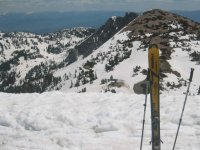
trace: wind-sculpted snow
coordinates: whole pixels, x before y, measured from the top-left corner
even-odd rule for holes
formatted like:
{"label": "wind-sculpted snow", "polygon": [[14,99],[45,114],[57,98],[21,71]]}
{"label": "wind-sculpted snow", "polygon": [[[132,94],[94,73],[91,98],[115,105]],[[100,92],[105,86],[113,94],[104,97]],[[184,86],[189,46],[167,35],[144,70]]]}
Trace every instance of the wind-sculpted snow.
{"label": "wind-sculpted snow", "polygon": [[[87,93],[78,94],[76,93],[48,92],[50,93],[36,94],[12,94],[0,93],[0,149],[5,150],[76,150],[114,150],[139,149],[142,124],[143,110],[144,96],[140,95],[117,93],[119,94]],[[177,142],[176,150],[200,150],[200,115],[199,111],[200,105],[200,96],[189,96],[187,102],[182,124]],[[164,143],[162,145],[162,150],[171,150],[174,139],[184,99],[184,95],[171,96],[164,94],[160,96],[161,111],[161,138]],[[151,138],[150,108],[149,97],[148,98],[144,140],[144,150],[151,149],[151,145],[149,145]]]}

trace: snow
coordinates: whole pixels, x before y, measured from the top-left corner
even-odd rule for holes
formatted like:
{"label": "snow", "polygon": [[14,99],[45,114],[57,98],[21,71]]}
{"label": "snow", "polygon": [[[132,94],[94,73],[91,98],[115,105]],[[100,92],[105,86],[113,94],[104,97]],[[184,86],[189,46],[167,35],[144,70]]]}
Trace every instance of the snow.
{"label": "snow", "polygon": [[148,33],[145,34],[146,37],[149,37],[153,34]]}
{"label": "snow", "polygon": [[[52,92],[48,92],[40,94],[12,94],[0,93],[0,149],[5,150],[76,150],[114,150],[139,149],[140,143],[142,123],[143,111],[144,95],[127,94],[121,93],[116,94],[106,93],[86,93],[82,94],[74,93]],[[188,99],[185,110],[182,123],[179,134],[176,147],[177,150],[200,150],[200,115],[199,111],[200,107],[200,96],[188,96]],[[174,95],[162,94],[160,98],[161,110],[161,138],[164,143],[162,145],[162,150],[168,150],[172,148],[185,95]],[[144,136],[143,149],[146,150],[151,149],[149,142],[151,139],[151,130],[149,95],[148,97],[146,120]],[[186,91],[186,86],[184,90]]]}
{"label": "snow", "polygon": [[178,21],[173,21],[172,23],[168,25],[170,27],[168,28],[175,29],[183,29],[182,25],[177,22]]}
{"label": "snow", "polygon": [[[192,91],[191,89],[191,94],[193,94],[197,93],[197,91],[200,85],[199,82],[199,66],[196,62],[192,61],[190,61],[191,59],[187,51],[183,51],[183,48],[191,48],[191,52],[195,51],[199,51],[199,45],[197,41],[188,41],[184,42],[185,46],[183,46],[183,44],[179,42],[180,43],[170,42],[170,43],[172,47],[175,46],[176,48],[172,49],[175,51],[171,54],[172,59],[168,60],[169,63],[174,65],[171,65],[172,70],[175,70],[181,74],[181,78],[185,79],[189,79],[190,71],[191,67],[192,68],[196,69],[194,71],[193,81],[191,85]],[[167,76],[169,77],[165,78],[165,82],[177,82],[175,75],[171,75],[167,74]],[[178,38],[183,39],[190,39],[188,38],[193,36],[191,35],[184,35],[186,36],[181,36]],[[178,89],[180,93],[183,92],[183,88],[185,87],[180,87],[182,88]],[[175,90],[170,90],[170,93],[174,91]],[[177,45],[178,47],[176,47]],[[176,90],[175,92],[177,92]]]}
{"label": "snow", "polygon": [[116,21],[117,17],[118,16],[113,16],[111,17],[114,22]]}

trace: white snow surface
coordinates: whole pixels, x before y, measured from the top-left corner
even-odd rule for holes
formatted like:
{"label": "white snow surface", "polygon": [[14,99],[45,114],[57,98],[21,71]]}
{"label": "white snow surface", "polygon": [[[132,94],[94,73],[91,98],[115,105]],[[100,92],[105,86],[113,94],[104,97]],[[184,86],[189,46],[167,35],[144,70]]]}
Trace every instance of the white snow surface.
{"label": "white snow surface", "polygon": [[[74,93],[52,92],[48,92],[40,94],[12,94],[0,93],[0,149],[3,150],[116,150],[139,149],[140,145],[143,111],[144,95],[129,94],[121,93],[114,94],[110,93]],[[188,96],[188,101],[187,101],[182,123],[177,141],[176,150],[200,150],[200,115],[199,111],[200,107],[200,96],[196,96]],[[164,143],[162,145],[162,150],[167,150],[172,149],[173,144],[185,96],[186,95],[174,95],[162,94],[160,98],[161,111],[161,138]],[[149,95],[148,97],[145,129],[144,134],[143,150],[147,150],[151,149],[149,142],[151,139],[150,104]]]}

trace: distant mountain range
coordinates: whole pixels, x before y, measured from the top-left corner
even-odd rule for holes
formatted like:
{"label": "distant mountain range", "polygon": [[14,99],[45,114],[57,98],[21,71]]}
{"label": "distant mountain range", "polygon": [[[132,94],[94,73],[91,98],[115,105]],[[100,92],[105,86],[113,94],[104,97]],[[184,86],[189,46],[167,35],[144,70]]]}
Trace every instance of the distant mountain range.
{"label": "distant mountain range", "polygon": [[[122,16],[126,13],[125,12],[119,11],[109,11],[111,12],[105,11],[107,12],[99,11],[95,11],[91,12],[90,11],[86,12],[49,12],[37,13],[21,14],[23,13],[8,14],[0,15],[0,31],[5,32],[31,32],[39,34],[43,34],[51,32],[56,32],[56,31],[68,28],[79,27],[88,27],[97,28],[101,26],[110,16]],[[178,14],[189,18],[195,21],[200,22],[200,11],[173,11],[173,12]]]}

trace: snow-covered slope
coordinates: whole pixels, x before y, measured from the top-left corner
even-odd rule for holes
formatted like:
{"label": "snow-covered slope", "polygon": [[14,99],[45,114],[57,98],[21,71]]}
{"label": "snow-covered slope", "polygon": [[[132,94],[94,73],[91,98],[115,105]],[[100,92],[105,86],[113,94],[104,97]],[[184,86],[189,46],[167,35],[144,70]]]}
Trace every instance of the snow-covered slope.
{"label": "snow-covered slope", "polygon": [[[110,91],[114,93],[122,91],[126,93],[135,93],[140,94],[144,93],[145,81],[148,65],[148,48],[151,43],[157,44],[160,50],[160,60],[161,64],[160,69],[160,85],[161,93],[165,92],[176,93],[183,93],[182,89],[186,87],[191,67],[195,69],[193,83],[192,87],[194,90],[193,94],[200,92],[200,84],[197,79],[200,73],[200,24],[193,21],[187,18],[182,17],[172,13],[156,9],[146,12],[133,20],[124,27],[124,22],[128,22],[135,14],[126,15],[123,19],[119,19],[115,20],[115,17],[111,18],[98,30],[92,35],[92,31],[81,28],[78,30],[68,30],[37,38],[35,42],[34,39],[12,38],[8,38],[10,34],[1,34],[1,41],[3,41],[2,60],[0,76],[0,91],[9,92],[39,92],[55,90],[59,90],[67,92],[105,92]],[[16,33],[16,36],[20,36],[23,33]],[[120,32],[118,27],[122,28]],[[13,41],[17,40],[17,44]],[[31,48],[27,48],[28,44]],[[35,36],[31,34],[28,36]]]}
{"label": "snow-covered slope", "polygon": [[[5,150],[76,150],[116,150],[139,149],[140,143],[142,123],[144,96],[133,94],[126,94],[120,93],[116,94],[108,93],[80,93],[82,94],[75,93],[49,92],[48,93],[38,94],[12,94],[0,93],[0,149]],[[200,115],[199,111],[200,107],[200,96],[189,96],[186,107],[176,146],[176,150],[200,150]],[[161,111],[161,138],[164,143],[161,146],[163,150],[167,150],[172,149],[180,115],[184,99],[184,95],[170,96],[165,94],[160,96]],[[149,96],[148,99],[143,149],[147,150],[151,149],[151,145],[148,144],[151,140],[151,129]]]}
{"label": "snow-covered slope", "polygon": [[[131,88],[136,82],[140,80],[145,79],[145,76],[140,76],[137,80],[134,76],[133,68],[137,66],[142,66],[145,70],[147,67],[147,53],[143,51],[141,52],[137,50],[141,44],[138,40],[133,42],[133,47],[131,48],[124,49],[123,44],[118,42],[128,40],[128,32],[122,32],[124,33],[119,33],[107,42],[85,59],[81,60],[76,63],[72,64],[66,68],[56,72],[56,76],[62,76],[63,73],[68,73],[69,79],[65,81],[61,90],[68,91],[74,91],[82,90],[85,86],[87,91],[100,91],[104,92],[108,87],[110,83],[110,78],[113,80],[117,79],[121,80],[122,87],[124,88],[125,92],[132,92]],[[86,74],[86,79],[88,79],[88,84],[81,84],[84,79],[84,75],[83,71],[86,72],[89,70],[94,74],[94,77],[97,76],[97,80],[95,77],[92,84],[89,83],[90,79]],[[122,60],[112,68],[109,68],[106,72],[105,64],[110,65],[108,61],[114,60],[114,57],[118,57],[116,58]],[[80,87],[70,88],[71,82],[75,84],[80,77]],[[87,66],[87,62],[95,63],[93,67]],[[103,83],[102,84],[102,80],[109,80]],[[113,77],[115,79],[112,79],[112,75]],[[108,82],[108,84],[105,83]],[[70,76],[71,73],[71,78]]]}
{"label": "snow-covered slope", "polygon": [[139,15],[133,12],[129,12],[131,13],[126,13],[125,16],[121,17],[119,16],[115,16],[110,18],[91,36],[83,42],[75,47],[76,50],[79,55],[83,55],[85,57],[89,55],[95,50],[97,49],[108,40],[112,37],[125,26],[130,22],[136,18]]}
{"label": "snow-covered slope", "polygon": [[[192,87],[194,90],[192,94],[197,94],[199,90],[200,86],[198,79],[200,72],[200,40],[199,36],[200,30],[200,25],[182,17],[166,12],[159,10],[153,10],[135,19],[100,47],[87,57],[78,61],[63,69],[58,70],[54,75],[57,76],[68,76],[60,85],[62,91],[74,91],[78,92],[93,91],[98,91],[103,92],[108,91],[117,92],[121,91],[129,93],[135,93],[140,94],[145,92],[144,87],[148,64],[148,47],[150,43],[157,43],[160,49],[161,73],[161,87],[162,91],[173,93],[183,93],[183,90],[187,84],[191,68],[195,68],[193,83]],[[147,27],[142,23],[146,21],[153,27]],[[196,30],[192,31],[190,30],[194,27]],[[162,18],[160,23],[158,17]],[[150,18],[154,15],[154,19]],[[157,23],[161,26],[156,26]]]}
{"label": "snow-covered slope", "polygon": [[37,35],[29,33],[0,33],[0,55],[1,59],[0,70],[0,91],[7,92],[42,92],[55,89],[57,90],[61,88],[61,85],[57,84],[68,78],[66,75],[57,77],[54,77],[53,73],[56,72],[57,69],[65,67],[75,62],[79,59],[84,56],[84,57],[92,53],[94,49],[96,49],[104,43],[129,22],[134,19],[138,15],[135,13],[126,13],[125,17],[116,17],[114,20],[111,18],[106,21],[106,23],[96,30],[88,28],[76,28],[68,30],[63,30],[55,33],[51,33],[46,35]]}
{"label": "snow-covered slope", "polygon": [[[76,28],[72,29],[64,30],[58,32],[52,33],[45,35],[38,35],[31,33],[21,32],[13,33],[0,33],[0,70],[0,83],[1,81],[0,87],[1,91],[14,92],[19,92],[17,91],[26,92],[40,92],[44,91],[47,87],[53,83],[48,83],[44,83],[44,76],[49,76],[45,79],[49,80],[50,77],[50,82],[54,81],[59,82],[60,79],[57,79],[51,76],[52,72],[55,68],[62,67],[68,64],[70,60],[65,60],[69,54],[69,50],[73,48],[88,37],[94,32],[94,29],[86,28]],[[29,88],[24,88],[25,86],[29,86]],[[48,85],[43,87],[41,87],[45,84]]]}

